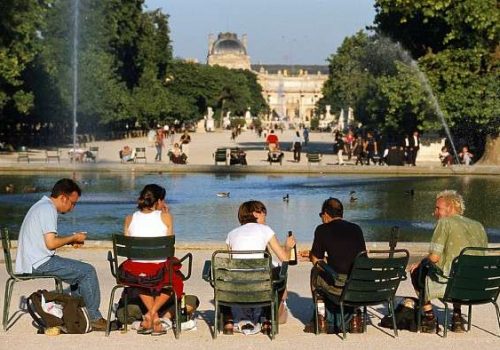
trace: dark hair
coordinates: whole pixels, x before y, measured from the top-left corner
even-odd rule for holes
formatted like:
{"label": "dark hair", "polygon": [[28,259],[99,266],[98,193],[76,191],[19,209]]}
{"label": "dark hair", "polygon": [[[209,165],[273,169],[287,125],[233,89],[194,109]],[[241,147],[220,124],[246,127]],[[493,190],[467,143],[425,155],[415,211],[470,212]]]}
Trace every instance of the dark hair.
{"label": "dark hair", "polygon": [[166,190],[162,187],[156,184],[148,184],[143,188],[137,201],[138,203],[137,208],[141,210],[147,208],[152,208],[157,201],[165,198],[166,194]]}
{"label": "dark hair", "polygon": [[332,197],[331,197],[326,200],[323,203],[322,207],[321,212],[324,213],[326,212],[329,216],[333,218],[338,217],[342,218],[343,216],[343,206],[339,199]]}
{"label": "dark hair", "polygon": [[249,223],[257,223],[257,218],[253,214],[253,212],[260,212],[267,213],[266,207],[263,203],[259,201],[251,200],[241,204],[238,211],[238,219],[241,225]]}
{"label": "dark hair", "polygon": [[60,196],[61,195],[70,195],[74,192],[78,192],[78,196],[81,196],[81,190],[77,183],[73,180],[68,178],[64,178],[59,180],[58,180],[52,189],[51,196],[52,198],[56,198]]}

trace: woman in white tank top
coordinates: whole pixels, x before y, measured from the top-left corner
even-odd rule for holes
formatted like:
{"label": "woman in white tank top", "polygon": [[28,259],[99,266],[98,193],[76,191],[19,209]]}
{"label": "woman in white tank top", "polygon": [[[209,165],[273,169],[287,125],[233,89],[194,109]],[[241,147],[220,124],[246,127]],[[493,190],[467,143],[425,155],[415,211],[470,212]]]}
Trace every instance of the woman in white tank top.
{"label": "woman in white tank top", "polygon": [[[124,227],[124,233],[127,236],[144,237],[153,237],[174,235],[172,215],[168,211],[165,201],[166,192],[164,188],[155,184],[145,185],[138,199],[137,211],[133,214],[126,217]],[[167,302],[171,295],[160,292],[159,294],[144,289],[140,292],[139,296],[148,310],[141,325],[141,329],[137,333],[148,334],[153,332],[158,333],[162,332],[161,322],[157,311]],[[138,272],[149,273],[155,270],[157,271],[159,266],[164,264],[165,260],[152,261],[130,260],[125,262],[131,270]]]}

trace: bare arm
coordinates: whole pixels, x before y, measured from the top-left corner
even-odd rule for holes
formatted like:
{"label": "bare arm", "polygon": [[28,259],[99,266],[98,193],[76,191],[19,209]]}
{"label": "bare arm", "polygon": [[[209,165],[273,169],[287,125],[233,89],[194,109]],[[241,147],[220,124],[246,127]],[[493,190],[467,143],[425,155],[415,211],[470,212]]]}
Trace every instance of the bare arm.
{"label": "bare arm", "polygon": [[171,214],[168,212],[169,211],[163,210],[161,216],[162,222],[168,227],[167,236],[172,236],[174,235],[173,218]]}
{"label": "bare arm", "polygon": [[132,219],[132,217],[133,216],[129,215],[125,218],[124,225],[124,235],[127,236],[129,235],[128,229]]}
{"label": "bare arm", "polygon": [[290,252],[292,248],[295,244],[295,240],[293,236],[288,236],[285,245],[284,249],[281,245],[274,234],[271,239],[268,243],[268,247],[273,251],[280,260],[281,261],[288,261],[290,256]]}
{"label": "bare arm", "polygon": [[310,260],[314,266],[318,261],[320,261],[324,259],[319,259],[311,253],[310,252],[310,257],[309,255]]}
{"label": "bare arm", "polygon": [[69,244],[77,246],[83,244],[86,238],[86,234],[82,232],[75,233],[71,235],[63,237],[59,237],[56,233],[52,232],[44,234],[44,240],[45,244],[48,249],[53,250]]}

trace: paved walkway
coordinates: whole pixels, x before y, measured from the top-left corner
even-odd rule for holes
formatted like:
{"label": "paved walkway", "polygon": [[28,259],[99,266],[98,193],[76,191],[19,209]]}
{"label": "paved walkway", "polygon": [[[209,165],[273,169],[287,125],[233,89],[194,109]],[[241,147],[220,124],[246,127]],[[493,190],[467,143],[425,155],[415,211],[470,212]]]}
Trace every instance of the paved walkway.
{"label": "paved walkway", "polygon": [[[252,131],[244,131],[235,141],[231,140],[229,131],[218,131],[210,133],[191,133],[192,141],[189,148],[188,165],[178,165],[170,164],[166,155],[168,149],[164,149],[162,162],[154,162],[155,149],[145,137],[108,141],[100,141],[88,143],[86,147],[95,146],[99,147],[99,151],[97,163],[79,163],[75,165],[70,162],[68,155],[69,148],[62,149],[62,156],[60,164],[53,160],[49,163],[44,161],[45,154],[43,150],[33,150],[31,156],[35,159],[28,164],[24,162],[17,162],[17,154],[0,154],[0,170],[21,171],[59,171],[76,169],[80,171],[136,171],[193,172],[259,172],[270,173],[275,172],[320,173],[351,173],[411,175],[452,175],[461,174],[494,175],[500,174],[500,167],[484,166],[455,166],[448,168],[443,168],[438,161],[434,162],[417,162],[417,167],[379,166],[355,166],[353,161],[347,161],[347,165],[343,166],[336,165],[338,159],[332,153],[332,135],[328,133],[310,133],[310,144],[304,148],[300,164],[293,161],[293,152],[289,151],[294,131],[289,129],[283,133],[278,132],[281,146],[285,154],[282,167],[276,163],[271,165],[266,161],[267,157],[264,139],[259,137]],[[236,166],[214,165],[213,154],[218,147],[237,147],[243,148],[247,154],[248,167]],[[143,162],[122,164],[117,153],[126,145],[133,147],[146,147],[147,164]],[[318,152],[324,154],[321,164],[308,164],[305,156],[305,152]],[[175,142],[179,139],[180,135],[175,135]]]}
{"label": "paved walkway", "polygon": [[[213,321],[213,294],[211,288],[201,277],[203,263],[218,245],[214,244],[207,249],[190,250],[194,253],[193,275],[186,285],[186,292],[196,294],[200,299],[201,303],[197,317],[198,329],[182,333],[178,341],[171,332],[164,336],[156,337],[137,335],[133,330],[125,334],[115,331],[107,339],[102,332],[94,332],[84,335],[63,335],[52,337],[37,334],[31,324],[31,317],[26,313],[19,310],[20,297],[28,295],[39,288],[51,288],[52,284],[47,281],[29,281],[16,284],[10,310],[14,317],[10,329],[6,333],[0,330],[0,349],[35,349],[40,350],[73,349],[79,346],[87,350],[156,348],[195,349],[312,349],[341,347],[348,349],[429,349],[433,348],[446,349],[498,349],[500,345],[499,330],[495,318],[495,311],[492,305],[474,307],[472,332],[465,334],[457,334],[449,332],[447,338],[434,334],[418,334],[400,330],[399,338],[394,339],[392,331],[377,327],[380,317],[388,312],[382,304],[369,309],[370,324],[366,334],[348,334],[347,340],[343,341],[336,335],[316,335],[303,333],[302,329],[311,316],[312,310],[308,284],[310,263],[302,262],[289,269],[289,296],[288,303],[290,310],[288,322],[280,327],[280,333],[274,341],[261,334],[250,336],[238,334],[231,336],[220,335],[216,341],[212,340],[210,328]],[[101,311],[106,314],[110,291],[114,282],[111,276],[106,258],[108,242],[103,242],[100,248],[66,249],[60,252],[61,255],[83,260],[90,263],[96,267],[101,284]],[[404,281],[396,294],[402,296],[413,295],[409,281]],[[0,285],[5,285],[6,275],[3,261],[0,261]],[[440,305],[437,316],[442,320],[443,310]],[[418,245],[414,256],[416,260],[421,253]],[[186,250],[178,249],[178,255],[182,256]]]}

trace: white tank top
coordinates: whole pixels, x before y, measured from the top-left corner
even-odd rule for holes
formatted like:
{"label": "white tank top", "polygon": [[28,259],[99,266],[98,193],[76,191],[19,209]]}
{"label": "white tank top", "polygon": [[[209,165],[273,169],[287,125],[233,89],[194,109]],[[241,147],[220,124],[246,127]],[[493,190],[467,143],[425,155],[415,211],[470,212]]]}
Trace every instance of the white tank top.
{"label": "white tank top", "polygon": [[[157,210],[149,213],[144,213],[137,211],[132,215],[132,219],[129,225],[128,229],[128,233],[130,236],[141,237],[153,237],[164,236],[168,234],[168,227],[164,223],[161,218],[161,211]],[[133,260],[139,262],[151,262],[153,263],[166,261],[164,260]]]}

